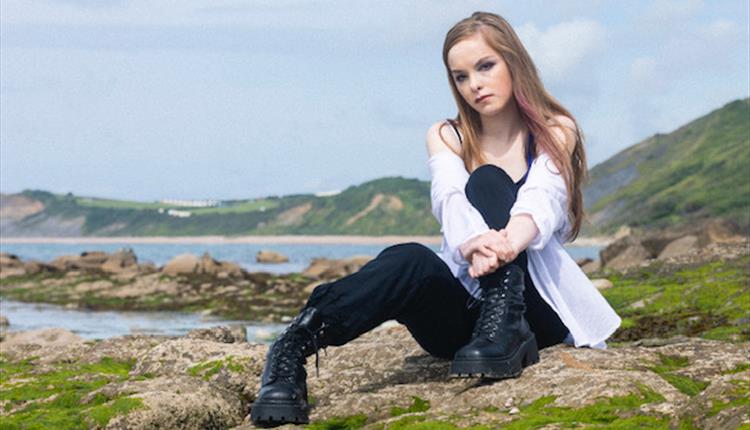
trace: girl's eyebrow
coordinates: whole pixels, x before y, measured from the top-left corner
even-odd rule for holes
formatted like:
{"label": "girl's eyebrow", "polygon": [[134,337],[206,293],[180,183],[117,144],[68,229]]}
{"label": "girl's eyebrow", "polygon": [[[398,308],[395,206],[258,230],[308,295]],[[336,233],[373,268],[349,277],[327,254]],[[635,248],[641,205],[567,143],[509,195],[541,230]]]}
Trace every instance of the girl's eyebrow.
{"label": "girl's eyebrow", "polygon": [[[475,67],[481,63],[485,61],[494,57],[493,55],[489,55],[484,57],[483,57],[476,61],[475,63]],[[451,69],[451,73],[455,73],[453,74],[463,71],[460,69]]]}

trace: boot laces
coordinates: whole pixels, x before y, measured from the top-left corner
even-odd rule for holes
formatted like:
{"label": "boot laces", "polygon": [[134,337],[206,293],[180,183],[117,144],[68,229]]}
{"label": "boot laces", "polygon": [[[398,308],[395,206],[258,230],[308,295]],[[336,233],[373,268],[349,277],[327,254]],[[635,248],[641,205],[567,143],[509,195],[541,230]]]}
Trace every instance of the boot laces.
{"label": "boot laces", "polygon": [[272,346],[273,350],[270,359],[272,379],[280,379],[294,384],[298,379],[299,375],[303,373],[307,355],[310,347],[314,350],[315,358],[316,376],[319,376],[319,359],[317,339],[316,334],[304,326],[299,326],[282,334],[278,341]]}
{"label": "boot laces", "polygon": [[495,336],[499,327],[507,312],[507,295],[507,278],[501,286],[492,286],[482,290],[480,313],[474,330],[473,337],[476,337],[482,334],[487,335],[490,339]]}

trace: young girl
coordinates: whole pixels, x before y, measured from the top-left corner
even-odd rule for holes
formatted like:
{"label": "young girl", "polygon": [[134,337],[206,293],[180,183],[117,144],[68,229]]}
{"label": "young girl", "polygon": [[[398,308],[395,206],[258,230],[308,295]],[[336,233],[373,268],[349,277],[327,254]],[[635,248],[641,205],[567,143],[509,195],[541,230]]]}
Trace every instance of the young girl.
{"label": "young girl", "polygon": [[421,244],[407,243],[388,247],[358,272],[315,289],[302,311],[269,349],[260,391],[250,411],[254,423],[266,425],[308,421],[305,361],[322,346],[343,344],[393,318],[405,325],[418,343],[433,356],[452,359],[451,375],[502,379],[519,376],[524,367],[539,361],[538,349],[564,342],[601,349],[621,321],[561,245],[577,236],[583,217],[581,183],[587,170],[580,132],[572,115],[546,92],[528,54],[508,22],[494,14],[478,12],[456,24],[447,34],[442,51],[450,85],[458,107],[458,118],[435,123],[427,133],[433,213],[442,226],[443,242],[439,255]]}

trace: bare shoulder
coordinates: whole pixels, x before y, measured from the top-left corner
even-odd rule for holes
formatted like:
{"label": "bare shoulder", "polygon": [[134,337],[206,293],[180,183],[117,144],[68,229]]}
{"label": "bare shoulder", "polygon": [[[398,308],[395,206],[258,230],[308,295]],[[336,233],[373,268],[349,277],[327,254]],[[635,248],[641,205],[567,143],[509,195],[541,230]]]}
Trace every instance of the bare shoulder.
{"label": "bare shoulder", "polygon": [[553,136],[559,145],[565,147],[569,154],[572,154],[575,148],[577,137],[577,128],[575,122],[570,117],[563,115],[555,115],[553,120],[550,121],[551,131]]}
{"label": "bare shoulder", "polygon": [[444,120],[434,123],[427,132],[426,139],[426,145],[428,153],[428,156],[432,156],[440,152],[452,150],[455,153],[460,153],[461,149],[459,140],[449,124]]}

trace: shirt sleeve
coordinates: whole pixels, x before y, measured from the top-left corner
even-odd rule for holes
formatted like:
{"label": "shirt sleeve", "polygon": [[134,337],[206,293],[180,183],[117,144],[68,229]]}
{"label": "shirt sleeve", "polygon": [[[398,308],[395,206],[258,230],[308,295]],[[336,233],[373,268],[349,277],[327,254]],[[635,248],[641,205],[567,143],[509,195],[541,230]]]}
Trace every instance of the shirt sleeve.
{"label": "shirt sleeve", "polygon": [[431,176],[431,194],[432,212],[441,226],[441,230],[450,254],[455,262],[460,265],[468,265],[468,262],[460,254],[459,247],[466,241],[489,230],[482,216],[466,197],[464,189],[469,177],[461,158],[450,151],[444,151],[433,155],[428,161],[428,165]]}
{"label": "shirt sleeve", "polygon": [[535,159],[530,168],[526,181],[519,190],[516,201],[510,211],[510,215],[526,214],[530,215],[538,229],[538,233],[529,245],[529,249],[540,250],[545,247],[554,233],[559,231],[564,233],[570,227],[567,214],[568,196],[564,179],[551,158],[546,154],[542,153]]}

